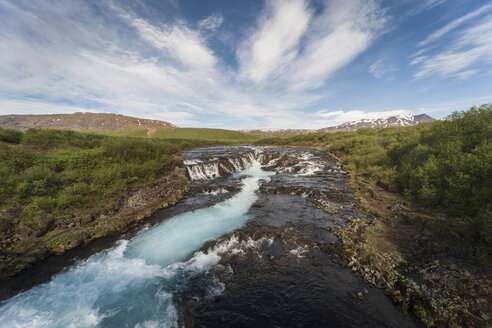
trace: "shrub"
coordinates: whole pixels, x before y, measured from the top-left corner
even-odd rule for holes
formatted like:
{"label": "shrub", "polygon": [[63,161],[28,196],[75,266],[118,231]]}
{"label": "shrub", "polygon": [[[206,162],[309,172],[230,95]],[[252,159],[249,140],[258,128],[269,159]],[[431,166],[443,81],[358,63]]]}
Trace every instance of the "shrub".
{"label": "shrub", "polygon": [[18,144],[20,143],[22,139],[23,133],[19,131],[10,129],[6,129],[0,128],[0,141],[1,141],[9,143]]}

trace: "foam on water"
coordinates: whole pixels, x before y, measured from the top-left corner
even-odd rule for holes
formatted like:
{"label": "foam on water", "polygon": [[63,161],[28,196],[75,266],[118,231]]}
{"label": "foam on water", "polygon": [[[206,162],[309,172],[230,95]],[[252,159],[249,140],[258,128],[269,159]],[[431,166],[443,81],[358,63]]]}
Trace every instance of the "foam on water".
{"label": "foam on water", "polygon": [[[143,230],[131,241],[122,240],[113,248],[94,255],[87,260],[52,278],[50,282],[37,286],[2,303],[0,307],[0,327],[172,327],[176,325],[177,313],[173,298],[176,291],[185,288],[189,278],[202,272],[219,261],[221,252],[235,248],[240,243],[234,240],[205,252],[198,251],[206,241],[215,239],[243,225],[248,219],[247,212],[255,200],[260,181],[273,174],[262,170],[259,162],[253,161],[250,168],[235,174],[236,178],[243,177],[243,188],[239,193],[225,201],[211,207],[181,214],[165,221],[154,227]],[[211,295],[222,292],[223,286],[217,281],[209,287]]]}
{"label": "foam on water", "polygon": [[208,195],[216,195],[230,192],[227,189],[223,188],[219,188],[217,189],[216,189],[208,191],[203,192],[203,194]]}

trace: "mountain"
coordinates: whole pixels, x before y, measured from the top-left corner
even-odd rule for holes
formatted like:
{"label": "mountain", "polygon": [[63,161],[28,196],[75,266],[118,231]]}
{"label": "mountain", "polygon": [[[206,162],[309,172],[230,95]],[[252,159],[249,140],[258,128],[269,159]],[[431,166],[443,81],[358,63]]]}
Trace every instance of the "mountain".
{"label": "mountain", "polygon": [[159,129],[170,128],[176,128],[178,127],[165,121],[155,120],[143,119],[115,114],[101,113],[77,112],[73,114],[58,114],[36,115],[4,115],[0,116],[0,127],[4,128],[15,129],[24,131],[30,128],[55,129],[70,130],[83,132],[90,131],[109,131],[124,130],[143,129],[151,131],[155,131]]}
{"label": "mountain", "polygon": [[379,128],[405,126],[413,126],[425,122],[433,122],[435,119],[425,114],[418,115],[397,115],[384,118],[370,119],[362,119],[360,120],[347,122],[340,125],[318,129],[294,129],[272,130],[265,129],[239,130],[244,133],[258,135],[268,137],[284,137],[303,134],[323,132],[354,131],[363,128]]}
{"label": "mountain", "polygon": [[392,116],[384,118],[370,119],[363,119],[355,121],[347,122],[337,126],[323,128],[316,131],[320,132],[325,132],[348,131],[354,131],[363,128],[384,128],[388,127],[409,126],[413,126],[425,122],[430,122],[436,120],[431,117],[425,114],[418,115],[400,115]]}
{"label": "mountain", "polygon": [[280,136],[285,137],[297,135],[302,134],[314,133],[317,130],[303,129],[282,129],[278,130],[272,129],[250,129],[248,130],[239,130],[240,132],[253,135],[256,135],[268,137],[276,137]]}
{"label": "mountain", "polygon": [[[99,113],[78,112],[73,114],[20,115],[0,115],[0,127],[20,130],[24,131],[30,128],[55,129],[70,130],[83,132],[92,131],[103,131],[134,130],[139,129],[146,130],[151,134],[160,129],[173,128],[178,127],[166,121],[143,119],[115,114]],[[340,125],[315,130],[309,129],[294,129],[272,130],[263,129],[243,130],[239,131],[251,135],[258,135],[268,137],[291,136],[295,135],[322,132],[353,131],[363,128],[380,128],[400,126],[412,126],[424,122],[430,122],[435,120],[424,113],[419,115],[397,115],[384,118],[370,119],[363,119],[356,121],[347,122]]]}

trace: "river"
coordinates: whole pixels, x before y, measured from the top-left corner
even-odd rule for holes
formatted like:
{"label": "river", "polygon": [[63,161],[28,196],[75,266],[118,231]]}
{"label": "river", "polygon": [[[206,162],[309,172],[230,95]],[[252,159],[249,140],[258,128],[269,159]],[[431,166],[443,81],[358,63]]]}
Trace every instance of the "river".
{"label": "river", "polygon": [[[119,240],[113,246],[90,257],[53,276],[50,281],[36,286],[0,303],[0,327],[174,327],[178,326],[235,327],[414,327],[413,322],[390,302],[381,291],[365,285],[363,281],[339,265],[339,247],[335,233],[353,216],[363,216],[354,205],[353,195],[346,184],[348,177],[330,158],[320,152],[302,149],[237,147],[214,147],[185,152],[183,158],[193,182],[188,198],[177,205],[179,213],[170,217],[163,210],[157,224],[144,226],[138,233]],[[354,296],[359,292],[364,292],[363,299]]]}

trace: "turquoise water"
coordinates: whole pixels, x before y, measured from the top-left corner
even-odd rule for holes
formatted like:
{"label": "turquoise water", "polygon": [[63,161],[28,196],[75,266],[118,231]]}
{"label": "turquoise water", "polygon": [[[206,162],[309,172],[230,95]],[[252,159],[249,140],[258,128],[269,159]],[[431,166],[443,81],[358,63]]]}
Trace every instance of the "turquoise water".
{"label": "turquoise water", "polygon": [[[198,251],[206,241],[215,239],[243,225],[248,219],[248,210],[255,200],[260,181],[273,173],[262,170],[260,164],[255,162],[252,167],[234,175],[242,178],[243,186],[240,192],[231,198],[211,207],[181,214],[143,231],[130,241],[122,240],[115,247],[94,255],[87,260],[52,278],[50,282],[35,287],[3,303],[0,307],[0,327],[165,327],[176,326],[177,314],[175,299],[180,290],[185,289],[193,277],[205,271],[220,260],[220,256],[213,252],[204,253]],[[217,282],[208,287],[210,294],[221,292],[221,284]]]}

